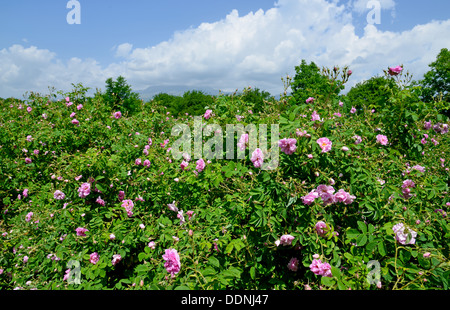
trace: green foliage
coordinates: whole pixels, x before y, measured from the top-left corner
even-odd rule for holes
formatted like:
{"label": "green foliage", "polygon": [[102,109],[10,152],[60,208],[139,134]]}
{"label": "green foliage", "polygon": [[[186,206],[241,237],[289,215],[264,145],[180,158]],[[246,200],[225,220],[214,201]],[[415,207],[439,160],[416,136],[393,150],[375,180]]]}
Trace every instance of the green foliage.
{"label": "green foliage", "polygon": [[186,113],[189,115],[203,115],[207,109],[204,108],[211,106],[214,102],[214,96],[206,94],[201,91],[194,90],[192,91],[187,91],[181,96],[170,95],[165,93],[158,94],[153,97],[153,101],[158,102],[159,105],[166,107],[168,112],[176,117],[186,115]]}
{"label": "green foliage", "polygon": [[[348,80],[348,79],[351,74],[346,66],[342,70],[336,66],[331,70],[327,68],[320,69],[313,61],[308,65],[303,58],[300,65],[295,67],[296,74],[290,84],[293,98],[297,104],[303,104],[310,97],[317,99],[325,100],[334,99],[339,95],[340,91],[344,89],[344,85]],[[341,81],[337,78],[341,76]]]}
{"label": "green foliage", "polygon": [[[269,99],[263,91],[246,89],[240,94],[220,95],[211,100],[199,92],[190,92],[181,98],[160,94],[153,101],[136,105],[132,113],[124,113],[120,119],[112,116],[120,107],[106,103],[107,97],[99,92],[87,98],[85,87],[76,84],[71,92],[46,96],[31,94],[24,100],[0,101],[0,239],[2,253],[0,257],[0,289],[10,289],[175,289],[215,290],[230,289],[292,290],[305,288],[334,290],[419,289],[448,290],[450,225],[448,221],[449,187],[448,159],[450,134],[440,129],[450,121],[430,104],[420,100],[416,87],[401,82],[405,75],[400,75],[379,95],[387,98],[384,107],[375,97],[373,102],[360,100],[356,111],[350,110],[352,103],[346,96],[339,98],[334,90],[348,80],[348,72],[338,78],[338,71],[323,69],[329,83],[310,105],[287,94],[279,100]],[[193,115],[203,115],[207,106],[214,112],[210,119],[202,118],[203,129],[215,124],[225,131],[227,124],[279,125],[279,139],[295,138],[297,148],[291,156],[282,152],[275,170],[262,170],[254,166],[250,158],[253,151],[246,146],[244,159],[210,159],[201,173],[196,170],[196,158],[192,158],[185,170],[180,167],[183,159],[174,159],[168,150],[178,138],[170,133],[175,124],[183,123],[194,131]],[[327,205],[320,196],[308,204],[304,198],[321,185],[327,185],[355,196],[352,203],[335,200]],[[181,270],[172,277],[165,268],[163,256],[166,249],[176,249],[180,257]],[[316,275],[310,267],[315,257],[330,265],[331,277]],[[393,229],[400,223],[418,235],[406,235],[406,245],[399,242]],[[122,192],[134,205],[132,215],[128,215],[118,195]],[[333,143],[330,151],[324,153],[316,141],[325,136]],[[83,183],[90,183],[90,192],[85,198],[78,194]],[[261,98],[266,105],[259,113],[251,113]],[[387,136],[389,143],[385,146],[376,141],[379,133]],[[278,244],[283,235],[292,235],[292,244]],[[404,180],[415,182],[407,196],[404,191]],[[327,225],[322,235],[315,227],[320,220]],[[54,199],[56,189],[66,194],[63,200]],[[76,234],[78,226],[88,229],[85,237]],[[63,277],[79,275],[79,284]],[[121,255],[121,260],[113,265],[113,255]],[[90,257],[97,252],[100,259],[94,263]],[[314,111],[320,115],[320,120],[311,120]],[[67,106],[65,96],[76,103]],[[73,112],[80,124],[72,124]],[[170,117],[167,112],[179,113],[177,118]],[[432,128],[424,127],[425,122],[432,122]],[[361,143],[356,142],[355,135],[361,136]],[[176,206],[179,212],[169,208],[169,204]],[[205,144],[211,137],[203,134]],[[234,146],[240,137],[234,136]],[[142,165],[148,159],[151,165]]]}
{"label": "green foliage", "polygon": [[258,88],[246,88],[241,96],[241,100],[245,102],[253,105],[252,110],[253,113],[265,112],[266,108],[266,104],[270,103],[274,104],[275,100],[268,91],[261,90]]}
{"label": "green foliage", "polygon": [[425,74],[423,79],[419,83],[422,87],[422,94],[421,99],[425,102],[431,102],[435,100],[441,95],[443,101],[450,102],[450,51],[446,48],[442,48],[435,61],[429,64],[430,70]]}
{"label": "green foliage", "polygon": [[127,83],[125,78],[121,76],[118,76],[115,82],[112,78],[108,78],[105,82],[106,84],[106,90],[103,97],[104,102],[110,106],[113,110],[132,113],[138,110],[141,102],[137,93],[133,92],[131,86]]}
{"label": "green foliage", "polygon": [[392,91],[396,91],[397,85],[393,79],[377,76],[369,79],[363,82],[358,83],[353,87],[350,90],[345,97],[351,105],[360,110],[364,107],[377,110],[385,108],[391,95],[392,95]]}

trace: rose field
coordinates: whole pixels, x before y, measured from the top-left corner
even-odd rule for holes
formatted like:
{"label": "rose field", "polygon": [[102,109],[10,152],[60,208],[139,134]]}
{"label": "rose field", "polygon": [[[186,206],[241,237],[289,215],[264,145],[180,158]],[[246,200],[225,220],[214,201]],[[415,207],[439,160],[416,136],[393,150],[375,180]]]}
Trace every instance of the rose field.
{"label": "rose field", "polygon": [[[412,81],[402,65],[386,69],[383,76],[375,79],[385,84],[369,91],[370,99],[339,93],[353,73],[347,68],[332,68],[314,72],[321,80],[312,82],[302,75],[310,66],[298,66],[296,77],[282,78],[286,91],[277,98],[265,96],[250,86],[230,94],[204,95],[194,112],[192,103],[184,105],[181,97],[169,99],[161,95],[147,101],[141,99],[123,84],[107,81],[107,91],[88,95],[88,88],[79,83],[71,89],[47,94],[27,93],[23,99],[0,99],[0,289],[47,290],[229,290],[448,290],[450,277],[449,170],[450,165],[449,102],[445,95],[428,100],[423,97],[425,86]],[[190,149],[180,148],[184,156],[176,159],[172,152],[179,137],[172,131],[177,123],[191,129]],[[254,125],[258,133],[236,133],[232,139],[234,157],[230,158],[225,132],[229,124]],[[213,158],[206,158],[207,149],[220,140],[224,149]],[[203,157],[195,156],[193,149],[201,144]],[[194,124],[201,119],[200,140]],[[278,156],[270,170],[263,165]],[[271,132],[271,125],[278,125],[278,134]],[[236,157],[238,151],[246,153],[243,157]],[[364,84],[357,84],[362,95]],[[256,136],[258,145],[250,143]]]}

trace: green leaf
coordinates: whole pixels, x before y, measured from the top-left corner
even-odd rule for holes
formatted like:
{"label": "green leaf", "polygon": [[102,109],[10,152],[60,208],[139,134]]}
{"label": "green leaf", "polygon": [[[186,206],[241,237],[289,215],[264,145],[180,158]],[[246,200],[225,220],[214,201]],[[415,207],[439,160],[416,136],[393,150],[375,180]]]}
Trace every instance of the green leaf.
{"label": "green leaf", "polygon": [[254,281],[256,278],[256,269],[253,265],[250,269],[250,276]]}
{"label": "green leaf", "polygon": [[362,231],[364,234],[367,233],[367,227],[365,223],[361,221],[358,221],[357,224],[361,232]]}
{"label": "green leaf", "polygon": [[174,290],[190,290],[190,289],[189,287],[184,285],[181,285],[176,287],[175,286]]}
{"label": "green leaf", "polygon": [[365,235],[360,235],[356,238],[356,242],[358,246],[364,246],[366,244],[367,240],[367,236]]}
{"label": "green leaf", "polygon": [[210,257],[208,260],[208,263],[211,265],[219,268],[220,267],[220,263],[218,259],[214,257]]}
{"label": "green leaf", "polygon": [[326,286],[330,287],[336,284],[336,280],[334,278],[322,276],[321,279],[321,283]]}
{"label": "green leaf", "polygon": [[387,252],[386,254],[386,247],[383,241],[382,241],[378,243],[378,251],[381,256],[386,256]]}

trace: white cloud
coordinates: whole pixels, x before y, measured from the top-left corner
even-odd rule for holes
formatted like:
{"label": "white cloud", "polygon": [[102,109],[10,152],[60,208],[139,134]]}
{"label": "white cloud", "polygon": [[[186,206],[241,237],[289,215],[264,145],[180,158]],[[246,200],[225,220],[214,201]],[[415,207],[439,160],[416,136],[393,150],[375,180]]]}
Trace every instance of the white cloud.
{"label": "white cloud", "polygon": [[[104,87],[104,81],[109,77],[125,76],[135,90],[157,85],[186,85],[192,87],[212,87],[226,91],[247,86],[259,87],[276,95],[282,91],[281,77],[295,74],[294,68],[304,59],[308,62],[313,61],[320,66],[349,65],[353,72],[349,86],[382,72],[388,66],[403,64],[418,78],[428,70],[428,64],[434,61],[441,48],[450,46],[450,21],[434,21],[403,32],[380,31],[373,25],[366,25],[363,36],[356,35],[352,13],[367,1],[357,0],[341,6],[338,1],[312,0],[279,0],[272,9],[265,11],[261,10],[242,16],[235,9],[223,19],[212,23],[204,23],[195,28],[175,33],[171,39],[149,47],[135,47],[130,43],[125,43],[113,48],[115,55],[124,58],[103,68],[95,60],[74,58],[64,63],[55,54],[48,50],[16,45],[0,51],[0,97],[6,93],[19,96],[26,90],[54,86],[59,89],[70,90],[70,84],[80,82],[89,87]],[[395,9],[395,2],[391,0],[381,0],[382,9]]]}
{"label": "white cloud", "polygon": [[124,43],[120,45],[116,48],[116,57],[125,57],[129,56],[130,51],[131,52],[133,45],[129,43]]}

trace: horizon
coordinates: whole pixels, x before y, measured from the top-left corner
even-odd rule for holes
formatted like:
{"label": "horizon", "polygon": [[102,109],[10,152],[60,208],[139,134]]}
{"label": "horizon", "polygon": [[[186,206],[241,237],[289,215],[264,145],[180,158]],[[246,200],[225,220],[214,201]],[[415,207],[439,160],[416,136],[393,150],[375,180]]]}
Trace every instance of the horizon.
{"label": "horizon", "polygon": [[20,98],[28,91],[46,93],[50,86],[63,91],[72,90],[72,84],[81,83],[92,90],[104,90],[106,78],[123,76],[137,93],[152,87],[184,87],[193,90],[211,89],[230,92],[250,86],[268,92],[273,96],[280,94],[283,88],[281,79],[287,75],[295,76],[295,66],[300,65],[302,59],[316,63],[319,67],[348,66],[354,72],[344,92],[353,86],[383,72],[388,67],[403,64],[416,81],[421,79],[442,48],[450,48],[450,2],[439,0],[428,3],[422,1],[366,0],[284,0],[275,1],[260,0],[216,2],[197,0],[186,1],[174,0],[161,2],[149,1],[122,2],[115,0],[105,3],[101,1],[69,0],[56,4],[51,0],[35,1],[20,0],[3,4],[0,14],[0,27],[7,30],[0,39],[0,97]]}

